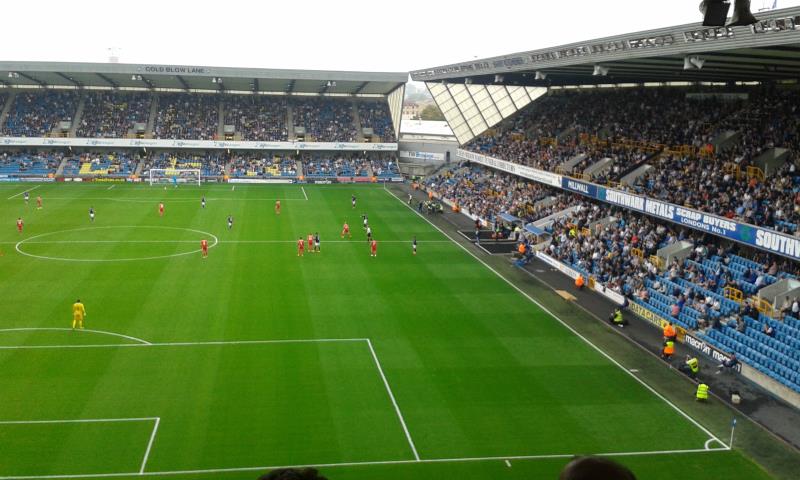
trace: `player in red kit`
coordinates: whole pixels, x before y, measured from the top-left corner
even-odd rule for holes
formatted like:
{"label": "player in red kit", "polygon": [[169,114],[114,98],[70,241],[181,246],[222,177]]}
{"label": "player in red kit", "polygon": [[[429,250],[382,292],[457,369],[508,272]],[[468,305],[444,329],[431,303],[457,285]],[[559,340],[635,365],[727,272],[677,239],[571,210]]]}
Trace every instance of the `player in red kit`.
{"label": "player in red kit", "polygon": [[208,243],[206,239],[202,239],[200,243],[201,247],[202,255],[203,258],[206,258],[208,255]]}
{"label": "player in red kit", "polygon": [[159,215],[163,217],[164,213],[164,205],[163,203],[159,203],[159,208],[158,206],[159,211]]}
{"label": "player in red kit", "polygon": [[313,242],[314,238],[312,234],[310,232],[307,237],[308,246],[308,250],[311,252],[313,252]]}
{"label": "player in red kit", "polygon": [[37,200],[36,198],[37,204],[37,209],[42,209],[42,200],[41,196],[37,196]]}
{"label": "player in red kit", "polygon": [[21,234],[23,230],[24,224],[23,220],[20,218],[18,218],[16,223],[18,231]]}
{"label": "player in red kit", "polygon": [[304,242],[302,237],[301,236],[298,240],[297,244],[298,250],[298,256],[303,256],[304,252]]}
{"label": "player in red kit", "polygon": [[345,222],[343,226],[343,229],[341,234],[341,238],[344,238],[345,235],[348,235],[351,239],[352,237],[352,236],[350,232],[350,228],[347,222]]}
{"label": "player in red kit", "polygon": [[370,245],[371,258],[372,257],[376,257],[377,255],[377,241],[373,239]]}
{"label": "player in red kit", "polygon": [[281,209],[281,204],[280,200],[276,200],[275,207],[275,211],[276,215],[280,215]]}

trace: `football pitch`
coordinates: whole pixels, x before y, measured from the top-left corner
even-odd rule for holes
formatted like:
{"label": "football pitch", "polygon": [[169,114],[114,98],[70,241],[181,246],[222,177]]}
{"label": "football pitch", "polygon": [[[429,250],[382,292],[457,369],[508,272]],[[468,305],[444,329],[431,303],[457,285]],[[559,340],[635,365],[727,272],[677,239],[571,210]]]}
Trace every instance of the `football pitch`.
{"label": "football pitch", "polygon": [[[470,478],[552,478],[576,454],[608,454],[632,468],[641,479],[696,478],[712,470],[716,477],[736,480],[770,478],[760,467],[729,446],[721,431],[714,434],[590,344],[381,186],[212,185],[169,187],[97,184],[0,185],[0,373],[0,478],[94,478],[253,479],[272,467],[316,465],[331,479]],[[86,331],[71,331],[71,304],[79,297],[87,307]],[[297,239],[319,232],[322,252],[297,255]],[[370,256],[361,216],[366,213],[378,244],[377,257]],[[200,240],[209,241],[209,258],[200,255]],[[340,238],[345,221],[351,226],[352,238]],[[14,226],[18,216],[25,221],[21,235]],[[416,235],[419,254],[412,255],[411,239]],[[21,196],[26,187],[32,189],[28,205]],[[280,216],[273,210],[277,199],[283,203]],[[36,196],[43,197],[43,209],[36,209]],[[97,213],[90,223],[89,207]]]}

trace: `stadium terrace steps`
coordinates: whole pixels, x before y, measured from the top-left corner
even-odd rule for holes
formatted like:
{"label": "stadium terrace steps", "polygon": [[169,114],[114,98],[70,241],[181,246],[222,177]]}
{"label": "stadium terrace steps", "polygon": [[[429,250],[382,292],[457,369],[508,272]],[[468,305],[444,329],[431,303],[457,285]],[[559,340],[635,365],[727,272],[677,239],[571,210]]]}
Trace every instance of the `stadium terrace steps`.
{"label": "stadium terrace steps", "polygon": [[219,139],[224,139],[225,112],[223,97],[224,96],[220,95],[218,107],[218,120],[217,135]]}
{"label": "stadium terrace steps", "polygon": [[145,135],[148,138],[152,138],[155,126],[159,103],[159,96],[154,94],[153,93],[151,102],[146,130]]}
{"label": "stadium terrace steps", "polygon": [[57,168],[55,174],[58,175],[62,175],[69,159],[68,157],[64,157]]}
{"label": "stadium terrace steps", "polygon": [[354,100],[352,103],[352,116],[354,124],[356,128],[357,134],[356,141],[361,143],[365,140],[363,135],[361,119],[358,110],[357,104]]}
{"label": "stadium terrace steps", "polygon": [[73,119],[69,132],[69,137],[75,138],[77,131],[82,119],[86,103],[86,94],[83,92],[81,92],[79,98],[78,105],[75,113]]}
{"label": "stadium terrace steps", "polygon": [[286,121],[287,125],[286,126],[288,134],[288,140],[292,141],[296,140],[296,137],[294,129],[294,115],[292,106],[291,102],[287,102],[286,109]]}
{"label": "stadium terrace steps", "polygon": [[622,177],[620,183],[629,186],[633,186],[636,180],[641,177],[654,168],[651,164],[643,164],[638,167],[630,173]]}
{"label": "stadium terrace steps", "polygon": [[3,106],[2,111],[0,111],[0,130],[2,130],[2,125],[4,125],[8,116],[10,109],[14,102],[14,99],[17,93],[14,91],[12,91],[7,94],[6,100]]}
{"label": "stadium terrace steps", "polygon": [[741,132],[736,131],[732,130],[725,130],[720,133],[713,139],[711,143],[716,151],[721,150],[732,146],[738,142],[742,135]]}
{"label": "stadium terrace steps", "polygon": [[581,153],[572,157],[568,160],[559,165],[560,168],[567,172],[571,172],[573,168],[587,158],[587,154]]}
{"label": "stadium terrace steps", "polygon": [[791,157],[791,152],[788,148],[774,147],[768,149],[753,160],[753,164],[761,169],[768,175],[770,174],[788,162]]}
{"label": "stadium terrace steps", "polygon": [[589,165],[582,173],[588,177],[592,177],[603,174],[607,172],[612,168],[614,161],[611,157],[605,157]]}

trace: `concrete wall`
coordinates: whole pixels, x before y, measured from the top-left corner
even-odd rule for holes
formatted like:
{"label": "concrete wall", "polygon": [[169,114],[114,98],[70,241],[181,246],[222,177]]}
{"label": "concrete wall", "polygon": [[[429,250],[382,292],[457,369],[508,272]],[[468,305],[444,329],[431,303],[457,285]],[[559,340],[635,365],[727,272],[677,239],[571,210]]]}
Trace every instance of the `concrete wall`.
{"label": "concrete wall", "polygon": [[800,394],[782,384],[752,367],[743,363],[742,366],[742,375],[755,383],[759,385],[796,408],[800,408]]}
{"label": "concrete wall", "polygon": [[[417,140],[413,139],[405,139],[401,138],[399,142],[398,151],[398,157],[400,162],[424,163],[429,162],[437,164],[443,163],[445,158],[447,158],[447,152],[450,152],[450,159],[451,163],[457,163],[456,152],[459,144],[455,141],[444,141],[424,139]],[[402,151],[414,152],[438,154],[442,156],[443,160],[427,160],[416,158],[410,158],[400,155]]]}

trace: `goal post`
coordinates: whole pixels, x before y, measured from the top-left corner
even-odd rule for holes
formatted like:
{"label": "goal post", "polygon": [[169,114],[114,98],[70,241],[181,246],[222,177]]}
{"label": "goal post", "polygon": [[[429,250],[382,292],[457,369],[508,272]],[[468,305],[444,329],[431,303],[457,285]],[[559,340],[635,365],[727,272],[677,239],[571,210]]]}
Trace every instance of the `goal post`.
{"label": "goal post", "polygon": [[151,186],[155,184],[195,184],[200,186],[201,182],[201,169],[176,169],[172,168],[164,169],[157,169],[151,168],[149,171],[149,183]]}

